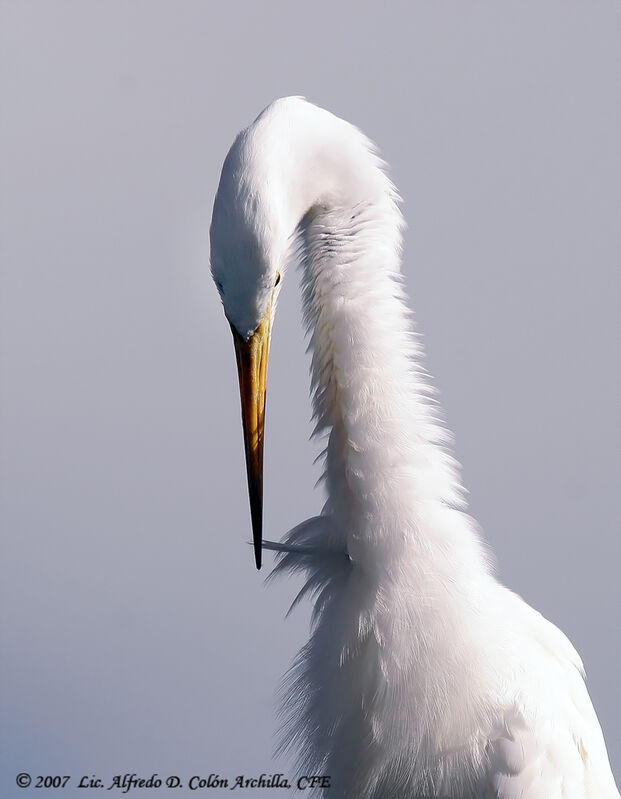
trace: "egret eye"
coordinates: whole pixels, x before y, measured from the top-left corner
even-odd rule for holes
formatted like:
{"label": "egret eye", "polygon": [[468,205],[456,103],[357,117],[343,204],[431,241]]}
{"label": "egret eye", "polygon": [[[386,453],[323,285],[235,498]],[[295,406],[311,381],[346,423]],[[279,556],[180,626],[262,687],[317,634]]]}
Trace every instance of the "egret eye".
{"label": "egret eye", "polygon": [[277,272],[276,279],[274,285],[274,287],[278,286],[280,282],[281,278],[281,273],[279,272]]}

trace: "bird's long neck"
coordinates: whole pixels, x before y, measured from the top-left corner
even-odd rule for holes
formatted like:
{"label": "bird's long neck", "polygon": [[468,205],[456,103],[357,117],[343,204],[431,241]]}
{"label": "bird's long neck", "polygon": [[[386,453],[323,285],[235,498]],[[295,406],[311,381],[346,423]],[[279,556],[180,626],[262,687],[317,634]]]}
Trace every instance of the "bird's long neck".
{"label": "bird's long neck", "polygon": [[[385,196],[348,207],[321,208],[308,215],[302,224],[305,310],[311,339],[314,400],[317,429],[329,433],[326,453],[327,509],[334,519],[335,535],[342,536],[352,560],[378,562],[378,550],[399,558],[399,542],[410,546],[412,534],[425,535],[424,517],[431,505],[457,502],[459,490],[452,462],[440,446],[444,433],[435,421],[428,388],[419,362],[420,354],[402,289],[399,259],[401,218],[387,180]],[[365,529],[356,529],[363,522]]]}
{"label": "bird's long neck", "polygon": [[[332,520],[332,544],[345,549],[354,563],[365,565],[367,571],[396,573],[407,548],[408,561],[421,563],[421,572],[445,574],[448,563],[453,565],[449,580],[459,582],[468,562],[475,563],[475,572],[483,568],[478,557],[467,551],[478,546],[465,523],[438,519],[450,505],[460,504],[460,489],[453,462],[442,447],[447,434],[436,421],[404,295],[400,264],[402,220],[395,191],[371,143],[352,126],[304,102],[287,100],[270,107],[254,124],[246,149],[254,166],[248,196],[261,199],[248,207],[265,209],[263,227],[270,232],[266,240],[278,242],[297,230],[301,239],[305,311],[311,341],[315,412],[318,430],[327,433],[326,476],[328,495],[326,513]],[[444,565],[424,559],[427,552],[440,559],[456,538],[463,539],[454,558],[447,558]]]}

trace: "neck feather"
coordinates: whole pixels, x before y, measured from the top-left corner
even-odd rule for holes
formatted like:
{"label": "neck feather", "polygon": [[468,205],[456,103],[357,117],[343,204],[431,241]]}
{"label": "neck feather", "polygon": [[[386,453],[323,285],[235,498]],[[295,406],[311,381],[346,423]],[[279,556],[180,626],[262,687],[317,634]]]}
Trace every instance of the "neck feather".
{"label": "neck feather", "polygon": [[[312,354],[312,380],[316,433],[327,435],[325,474],[328,492],[327,510],[335,519],[335,531],[349,531],[339,536],[353,558],[377,557],[376,547],[390,541],[390,551],[397,554],[396,540],[409,541],[405,529],[424,536],[425,525],[421,523],[431,505],[460,504],[461,490],[454,462],[444,449],[448,433],[438,424],[428,384],[420,363],[421,353],[404,296],[399,260],[401,217],[391,191],[380,204],[362,202],[350,208],[323,209],[307,215],[301,225],[304,304]],[[367,530],[358,529],[363,519]],[[371,536],[368,521],[373,519]]]}

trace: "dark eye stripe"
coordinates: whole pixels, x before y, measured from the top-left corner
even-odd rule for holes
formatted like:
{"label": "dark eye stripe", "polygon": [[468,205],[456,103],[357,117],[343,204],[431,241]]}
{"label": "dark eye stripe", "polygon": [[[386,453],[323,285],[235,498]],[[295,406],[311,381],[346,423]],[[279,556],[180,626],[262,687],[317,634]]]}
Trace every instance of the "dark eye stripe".
{"label": "dark eye stripe", "polygon": [[281,279],[281,275],[280,272],[277,272],[277,274],[274,286],[278,286],[278,283],[279,285]]}

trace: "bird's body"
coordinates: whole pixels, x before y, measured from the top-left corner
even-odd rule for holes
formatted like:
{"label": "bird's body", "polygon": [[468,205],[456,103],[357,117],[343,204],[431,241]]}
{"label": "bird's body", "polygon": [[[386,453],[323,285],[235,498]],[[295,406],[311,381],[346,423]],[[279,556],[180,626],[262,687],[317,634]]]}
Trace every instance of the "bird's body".
{"label": "bird's body", "polygon": [[[330,774],[332,799],[412,799],[429,796],[456,799],[611,799],[618,796],[601,731],[584,683],[580,658],[562,632],[495,580],[473,521],[465,515],[456,464],[446,452],[447,434],[437,419],[401,284],[400,259],[402,219],[394,190],[368,140],[348,123],[296,97],[274,102],[235,142],[224,165],[212,223],[212,270],[241,350],[254,342],[261,325],[271,326],[280,278],[294,245],[302,266],[305,315],[310,338],[314,408],[318,432],[326,435],[325,476],[328,498],[321,515],[294,528],[282,544],[265,544],[280,553],[276,572],[305,571],[307,591],[315,596],[314,631],[290,672],[283,693],[284,712],[283,743],[297,748],[306,773]],[[262,405],[256,423],[244,416],[249,465],[254,447],[262,450]],[[238,350],[243,398],[243,359]]]}

